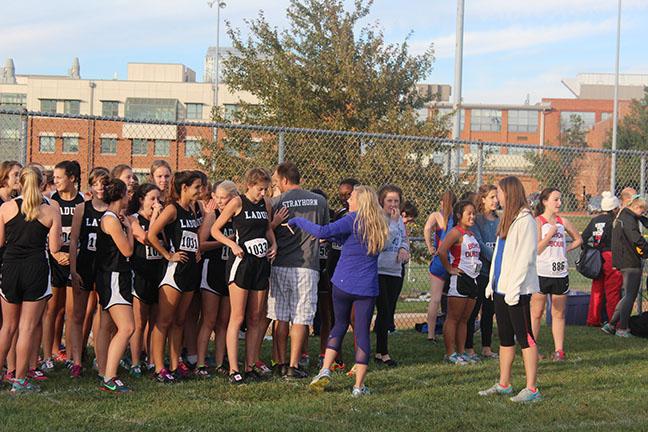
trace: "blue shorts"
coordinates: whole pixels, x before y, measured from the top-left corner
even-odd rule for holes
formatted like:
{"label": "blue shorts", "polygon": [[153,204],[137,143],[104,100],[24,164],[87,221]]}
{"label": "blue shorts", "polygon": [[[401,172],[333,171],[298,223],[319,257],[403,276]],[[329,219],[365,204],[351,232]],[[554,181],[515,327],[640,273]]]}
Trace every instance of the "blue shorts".
{"label": "blue shorts", "polygon": [[435,256],[429,266],[429,272],[434,276],[445,281],[448,277],[448,273],[443,266],[439,257]]}

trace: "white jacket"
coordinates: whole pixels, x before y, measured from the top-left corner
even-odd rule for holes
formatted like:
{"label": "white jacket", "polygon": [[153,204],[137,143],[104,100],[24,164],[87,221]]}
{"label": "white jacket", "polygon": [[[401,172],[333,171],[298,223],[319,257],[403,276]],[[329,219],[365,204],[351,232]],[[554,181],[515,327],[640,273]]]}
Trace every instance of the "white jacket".
{"label": "white jacket", "polygon": [[[518,304],[519,296],[539,292],[539,282],[536,268],[537,246],[537,223],[529,210],[523,209],[512,222],[507,235],[502,256],[501,270],[498,282],[497,292],[505,295],[505,302],[512,306]],[[493,255],[493,262],[490,269],[489,282],[486,288],[486,297],[492,298],[493,294],[492,284],[495,265],[495,258],[498,254],[499,242],[498,240]]]}

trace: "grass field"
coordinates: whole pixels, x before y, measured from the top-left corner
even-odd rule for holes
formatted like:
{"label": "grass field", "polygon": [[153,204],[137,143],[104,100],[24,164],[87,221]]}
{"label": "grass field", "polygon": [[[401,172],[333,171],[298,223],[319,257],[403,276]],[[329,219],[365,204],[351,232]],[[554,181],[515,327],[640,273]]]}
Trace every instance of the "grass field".
{"label": "grass field", "polygon": [[[598,329],[569,327],[567,335],[568,362],[563,363],[541,362],[539,370],[539,387],[545,398],[542,402],[524,406],[515,405],[504,398],[480,398],[476,392],[491,385],[497,378],[497,363],[490,361],[463,367],[441,364],[442,346],[429,344],[422,335],[409,331],[400,331],[390,338],[392,355],[401,362],[399,367],[389,370],[371,367],[367,383],[373,391],[373,395],[357,400],[350,398],[351,379],[337,375],[330,390],[323,394],[310,394],[306,381],[286,382],[279,380],[233,388],[221,377],[202,381],[193,380],[171,386],[160,385],[147,378],[136,380],[125,378],[135,391],[129,395],[117,396],[101,393],[90,371],[80,381],[71,381],[62,370],[56,370],[40,394],[12,397],[4,386],[0,398],[0,431],[82,430],[101,431],[207,431],[316,431],[436,431],[457,430],[558,431],[577,430],[590,431],[647,430],[648,370],[648,345],[645,340],[635,338],[626,340],[605,335]],[[517,358],[513,383],[517,391],[524,385],[521,361]],[[540,341],[545,353],[551,349],[549,332],[545,327]],[[347,339],[345,357],[351,359],[350,343]],[[311,353],[316,351],[316,340],[311,339]]]}

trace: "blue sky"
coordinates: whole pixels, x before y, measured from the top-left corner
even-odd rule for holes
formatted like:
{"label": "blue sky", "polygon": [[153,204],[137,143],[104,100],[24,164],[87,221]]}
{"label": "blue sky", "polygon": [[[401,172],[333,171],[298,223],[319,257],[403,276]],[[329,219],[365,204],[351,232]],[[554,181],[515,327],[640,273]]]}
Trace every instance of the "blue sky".
{"label": "blue sky", "polygon": [[[127,62],[171,62],[184,63],[196,71],[200,78],[203,74],[203,59],[207,46],[215,45],[216,13],[202,0],[85,0],[57,0],[50,2],[24,0],[3,5],[3,24],[0,28],[0,59],[13,57],[18,74],[65,74],[75,56],[79,56],[83,78],[110,79],[115,73],[125,79]],[[581,72],[613,72],[616,24],[616,0],[466,0],[463,95],[465,102],[522,103],[529,94],[532,104],[544,97],[571,97],[559,80],[572,77]],[[375,0],[369,21],[378,21],[388,42],[399,43],[411,32],[410,47],[414,53],[423,52],[431,43],[435,46],[436,62],[427,82],[453,84],[455,5],[455,0]],[[648,73],[648,0],[623,0],[621,73]],[[261,8],[270,22],[281,28],[286,24],[285,11],[289,0],[228,0],[221,16],[246,33],[245,18],[255,17]],[[229,45],[222,25],[221,46]]]}

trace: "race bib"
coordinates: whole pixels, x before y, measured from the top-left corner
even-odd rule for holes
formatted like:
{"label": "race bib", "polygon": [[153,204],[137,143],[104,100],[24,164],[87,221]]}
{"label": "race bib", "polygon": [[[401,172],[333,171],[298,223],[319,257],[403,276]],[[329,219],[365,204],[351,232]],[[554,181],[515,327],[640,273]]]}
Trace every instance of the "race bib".
{"label": "race bib", "polygon": [[331,248],[334,250],[341,251],[342,249],[342,245],[334,242],[332,243],[331,244]]}
{"label": "race bib", "polygon": [[87,246],[87,250],[91,251],[96,252],[96,244],[97,234],[95,233],[89,233],[88,238]]}
{"label": "race bib", "polygon": [[162,257],[159,253],[154,247],[147,245],[145,246],[146,258],[148,260],[158,260],[162,258]]}
{"label": "race bib", "polygon": [[258,238],[244,242],[245,249],[248,253],[260,258],[264,258],[267,254],[268,248],[268,241],[264,238]]}
{"label": "race bib", "polygon": [[180,250],[188,252],[192,252],[194,253],[198,251],[198,238],[197,233],[189,231],[183,230],[181,239],[180,244]]}
{"label": "race bib", "polygon": [[556,273],[560,273],[565,271],[567,268],[567,263],[564,261],[558,261],[556,262],[552,262],[551,264],[551,268],[552,272]]}
{"label": "race bib", "polygon": [[319,249],[319,259],[322,260],[326,260],[328,257],[328,248],[326,244],[320,244]]}
{"label": "race bib", "polygon": [[69,246],[70,242],[71,232],[71,227],[62,227],[62,233],[61,237],[62,245],[65,246]]}

